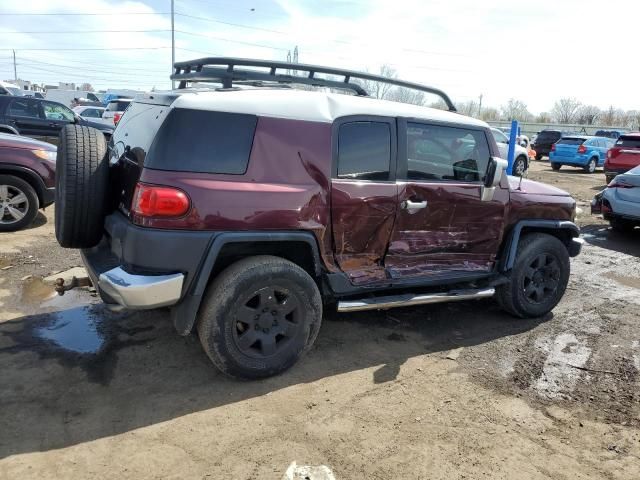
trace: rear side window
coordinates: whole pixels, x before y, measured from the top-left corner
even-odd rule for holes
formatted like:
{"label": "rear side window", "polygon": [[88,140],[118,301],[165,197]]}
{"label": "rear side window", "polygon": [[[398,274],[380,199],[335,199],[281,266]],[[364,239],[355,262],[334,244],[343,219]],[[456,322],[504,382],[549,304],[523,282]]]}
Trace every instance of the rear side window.
{"label": "rear side window", "polygon": [[634,148],[640,148],[640,137],[625,136],[621,136],[616,142],[615,145],[619,147]]}
{"label": "rear side window", "polygon": [[338,141],[338,178],[344,178],[384,181],[389,180],[391,157],[391,132],[389,123],[363,121],[347,123],[340,126]]}
{"label": "rear side window", "polygon": [[8,114],[12,116],[25,117],[36,118],[40,118],[40,110],[38,104],[34,101],[27,99],[13,100],[10,105],[8,110]]}
{"label": "rear side window", "polygon": [[586,139],[578,138],[564,137],[566,138],[561,138],[557,143],[557,144],[570,145],[580,145],[584,143]]}
{"label": "rear side window", "polygon": [[107,111],[125,111],[131,102],[127,101],[111,101],[113,102],[109,102],[106,108]]}
{"label": "rear side window", "polygon": [[226,174],[244,174],[247,168],[258,118],[252,115],[185,109],[173,109],[159,130],[146,158],[145,167],[162,170]]}
{"label": "rear side window", "polygon": [[537,141],[540,142],[556,142],[561,137],[561,133],[560,132],[552,131],[542,131],[538,136]]}
{"label": "rear side window", "polygon": [[449,180],[471,182],[479,181],[484,177],[490,157],[490,152],[486,136],[484,131],[425,124],[409,123],[407,131],[408,180]]}

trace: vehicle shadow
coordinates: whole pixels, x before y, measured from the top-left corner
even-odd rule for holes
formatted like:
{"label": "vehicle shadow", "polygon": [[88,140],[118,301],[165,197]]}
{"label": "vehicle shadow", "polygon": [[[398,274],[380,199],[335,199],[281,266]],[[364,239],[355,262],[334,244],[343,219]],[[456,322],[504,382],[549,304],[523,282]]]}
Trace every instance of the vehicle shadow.
{"label": "vehicle shadow", "polygon": [[[528,331],[552,317],[520,321],[500,311],[490,300],[476,302],[425,306],[381,312],[361,312],[353,314],[328,314],[314,348],[292,369],[279,376],[261,381],[241,381],[230,379],[217,372],[201,349],[196,336],[182,337],[175,334],[166,311],[119,314],[109,313],[102,304],[81,306],[58,312],[27,316],[0,324],[0,409],[0,458],[22,453],[62,448],[114,435],[259,396],[285,388],[357,370],[370,369],[374,384],[395,381],[402,366],[408,359],[424,355],[441,355],[453,348],[472,346]],[[78,335],[92,337],[85,346],[77,343]],[[63,333],[71,325],[71,336]]]}
{"label": "vehicle shadow", "polygon": [[581,237],[585,240],[587,244],[614,251],[640,257],[640,229],[636,228],[633,232],[627,233],[619,233],[612,230],[608,225],[597,224],[586,225],[581,227]]}
{"label": "vehicle shadow", "polygon": [[41,212],[43,211],[38,211],[38,212],[35,218],[32,223],[22,229],[24,230],[28,230],[38,228],[46,224],[47,222],[47,217]]}

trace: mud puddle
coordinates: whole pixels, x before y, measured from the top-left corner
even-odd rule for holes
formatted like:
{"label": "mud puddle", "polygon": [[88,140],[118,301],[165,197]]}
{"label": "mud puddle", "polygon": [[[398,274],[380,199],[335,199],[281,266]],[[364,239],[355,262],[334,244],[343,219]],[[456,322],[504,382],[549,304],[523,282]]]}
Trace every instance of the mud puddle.
{"label": "mud puddle", "polygon": [[634,277],[623,276],[610,272],[605,274],[606,277],[615,281],[622,285],[640,290],[640,278]]}
{"label": "mud puddle", "polygon": [[99,352],[105,343],[105,336],[98,329],[98,322],[96,318],[92,318],[87,307],[74,308],[52,314],[51,321],[44,325],[33,330],[34,334],[42,339],[49,340],[64,349],[84,354],[95,353]]}

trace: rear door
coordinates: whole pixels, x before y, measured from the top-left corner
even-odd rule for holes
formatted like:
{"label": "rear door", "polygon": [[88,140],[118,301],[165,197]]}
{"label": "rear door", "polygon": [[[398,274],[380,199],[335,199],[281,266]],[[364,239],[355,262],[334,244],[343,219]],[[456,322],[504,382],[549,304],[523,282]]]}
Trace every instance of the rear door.
{"label": "rear door", "polygon": [[399,208],[385,262],[388,273],[393,279],[401,279],[483,273],[492,271],[504,230],[505,207],[508,201],[508,191],[498,188],[492,201],[482,201],[482,184],[491,154],[487,133],[483,128],[462,128],[446,125],[401,121],[399,131],[398,204]]}
{"label": "rear door", "polygon": [[395,179],[397,148],[396,120],[380,117],[349,117],[335,122],[333,134],[334,162],[331,193],[332,225],[335,261],[354,285],[366,285],[387,281],[384,264],[384,258],[395,219],[398,200],[398,189]]}

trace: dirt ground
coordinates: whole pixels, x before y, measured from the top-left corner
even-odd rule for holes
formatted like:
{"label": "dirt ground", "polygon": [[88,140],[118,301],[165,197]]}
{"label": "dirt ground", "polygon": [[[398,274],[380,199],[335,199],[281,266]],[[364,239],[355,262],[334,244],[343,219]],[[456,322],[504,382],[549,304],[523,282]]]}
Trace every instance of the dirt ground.
{"label": "dirt ground", "polygon": [[53,211],[49,209],[30,230],[0,236],[0,479],[186,478],[280,479],[290,463],[328,466],[338,479],[545,479],[640,479],[640,231],[626,237],[613,234],[602,221],[589,215],[588,202],[604,183],[604,174],[589,175],[567,168],[553,173],[546,162],[535,162],[529,176],[571,191],[582,210],[578,218],[586,243],[582,256],[573,259],[570,286],[561,304],[546,318],[524,321],[510,318],[489,301],[337,315],[326,318],[316,345],[305,359],[282,376],[259,382],[231,381],[216,372],[194,338],[175,335],[166,311],[110,314],[89,291],[76,291],[58,298],[40,281],[43,276],[80,264],[78,252],[61,250],[53,238]]}

